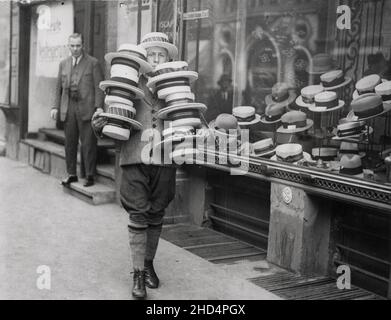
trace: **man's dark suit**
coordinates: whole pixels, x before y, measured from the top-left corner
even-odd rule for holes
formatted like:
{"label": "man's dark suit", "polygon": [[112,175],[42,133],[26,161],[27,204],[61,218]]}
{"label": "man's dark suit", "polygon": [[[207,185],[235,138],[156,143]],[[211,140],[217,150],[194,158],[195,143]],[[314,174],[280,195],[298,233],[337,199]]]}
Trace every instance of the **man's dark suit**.
{"label": "man's dark suit", "polygon": [[95,175],[96,165],[97,141],[92,129],[90,121],[97,108],[102,108],[104,99],[103,91],[99,89],[99,84],[103,79],[103,74],[97,59],[84,53],[78,64],[74,67],[72,57],[67,58],[60,63],[56,89],[54,106],[59,112],[60,120],[65,122],[65,149],[68,175],[76,175],[77,151],[79,136],[81,141],[82,169],[84,166],[87,177]]}

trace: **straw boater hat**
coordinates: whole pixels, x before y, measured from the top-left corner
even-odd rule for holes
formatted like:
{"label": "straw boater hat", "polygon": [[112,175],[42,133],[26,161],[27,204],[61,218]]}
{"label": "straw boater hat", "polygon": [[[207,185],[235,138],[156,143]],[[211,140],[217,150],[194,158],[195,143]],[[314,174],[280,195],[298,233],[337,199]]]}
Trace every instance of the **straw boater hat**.
{"label": "straw boater hat", "polygon": [[382,97],[374,93],[369,93],[360,96],[356,99],[351,102],[351,106],[354,113],[360,120],[366,120],[374,118],[382,115],[390,111],[391,111],[391,104],[383,102]]}
{"label": "straw boater hat", "polygon": [[273,124],[278,123],[281,121],[281,117],[286,113],[286,106],[285,106],[281,104],[271,103],[273,104],[268,105],[265,110],[265,114],[262,115],[260,121],[265,124]]}
{"label": "straw boater hat", "polygon": [[320,159],[324,161],[334,161],[337,156],[338,151],[337,148],[327,147],[322,147],[320,148],[313,148],[312,151],[312,156],[314,160],[318,160]]}
{"label": "straw boater hat", "polygon": [[350,77],[346,77],[343,71],[341,70],[332,70],[321,75],[320,77],[321,83],[324,88],[329,91],[331,90],[335,90],[343,87],[349,84],[352,80]]}
{"label": "straw boater hat", "polygon": [[327,72],[333,70],[335,64],[332,58],[329,54],[325,53],[320,53],[313,56],[312,61],[312,68],[311,70],[308,66],[307,72],[311,74],[315,74],[319,75]]}
{"label": "straw boater hat", "polygon": [[321,85],[312,85],[310,86],[304,87],[301,91],[301,95],[296,99],[296,103],[299,107],[308,108],[316,103],[315,102],[315,96],[320,93],[324,91],[324,87]]}
{"label": "straw boater hat", "polygon": [[303,151],[302,146],[299,144],[287,143],[289,144],[284,144],[277,146],[275,150],[276,154],[276,155],[271,158],[271,160],[284,162],[289,163],[296,164],[301,161],[305,160],[306,161],[310,161],[312,160],[311,156],[307,153]]}
{"label": "straw boater hat", "polygon": [[272,138],[268,138],[256,142],[252,144],[252,151],[250,155],[254,157],[269,157],[275,154],[275,150],[274,143]]}
{"label": "straw boater hat", "polygon": [[366,126],[365,121],[354,121],[352,122],[344,122],[339,124],[335,133],[337,137],[342,138],[349,138],[361,135],[366,129]]}
{"label": "straw boater hat", "polygon": [[343,155],[340,161],[340,169],[339,173],[342,174],[353,176],[361,178],[364,178],[364,169],[363,169],[361,157],[358,155]]}
{"label": "straw boater hat", "polygon": [[166,34],[159,32],[154,32],[146,34],[141,41],[140,46],[146,49],[153,47],[161,47],[165,48],[168,52],[169,56],[173,60],[177,58],[178,54],[178,50],[176,46],[171,43],[170,42],[168,37]]}
{"label": "straw boater hat", "polygon": [[339,100],[337,95],[335,92],[331,91],[325,91],[316,95],[314,98],[315,103],[309,107],[309,110],[313,112],[329,112],[338,110],[342,108],[345,104],[343,100]]}
{"label": "straw boater hat", "polygon": [[278,133],[285,133],[290,134],[294,133],[303,132],[309,129],[313,126],[313,122],[311,119],[307,119],[307,115],[304,113],[300,111],[290,111],[282,116],[281,119],[282,126],[280,126],[277,130]]}
{"label": "straw boater hat", "polygon": [[265,97],[265,101],[267,105],[269,105],[273,103],[280,104],[287,107],[288,106],[293,102],[295,101],[296,97],[294,90],[290,89],[287,83],[282,82],[278,82],[272,87],[272,91],[271,94],[270,94]]}
{"label": "straw boater hat", "polygon": [[255,109],[254,107],[250,106],[238,106],[240,107],[235,107],[232,112],[233,116],[237,118],[239,126],[248,126],[256,124],[260,122],[260,115],[256,114]]}
{"label": "straw boater hat", "polygon": [[120,45],[119,51],[114,53],[110,53],[105,56],[105,60],[111,64],[111,76],[110,80],[102,81],[99,86],[106,94],[105,102],[108,106],[106,112],[99,115],[108,119],[107,123],[104,127],[102,133],[107,136],[114,139],[124,141],[128,140],[132,129],[141,130],[143,125],[135,120],[136,114],[136,110],[133,105],[133,100],[145,97],[143,91],[138,88],[139,78],[140,71],[144,72],[148,72],[153,69],[147,62],[146,55],[146,51],[142,48],[138,46],[130,44]]}
{"label": "straw boater hat", "polygon": [[138,70],[142,73],[147,73],[152,72],[153,68],[147,61],[147,52],[143,47],[131,44],[122,44],[119,48],[117,52],[112,52],[105,55],[105,59],[109,64],[113,66],[116,61],[120,64],[125,66],[132,62],[129,67],[136,69],[140,69]]}
{"label": "straw boater hat", "polygon": [[343,141],[340,146],[340,148],[338,152],[338,156],[340,160],[342,157],[343,156],[348,154],[351,155],[358,155],[362,158],[366,156],[366,153],[361,151],[359,151],[359,148],[358,143],[354,143]]}
{"label": "straw boater hat", "polygon": [[359,80],[355,85],[356,90],[353,93],[353,99],[356,99],[361,95],[369,93],[375,93],[375,89],[378,85],[382,83],[381,77],[380,76],[376,74],[372,74],[365,77]]}
{"label": "straw boater hat", "polygon": [[211,130],[212,135],[216,138],[218,144],[220,140],[226,141],[229,145],[233,142],[239,143],[240,137],[240,128],[237,119],[233,115],[224,113],[219,115],[216,119],[210,122],[209,127]]}
{"label": "straw boater hat", "polygon": [[189,71],[187,62],[183,61],[175,61],[161,64],[155,68],[147,84],[148,87],[155,91],[157,91],[159,99],[164,99],[167,95],[180,92],[191,92],[191,83],[198,79],[198,73],[193,71]]}
{"label": "straw boater hat", "polygon": [[386,81],[376,86],[375,89],[376,94],[377,94],[381,96],[383,101],[389,103],[391,103],[391,81]]}

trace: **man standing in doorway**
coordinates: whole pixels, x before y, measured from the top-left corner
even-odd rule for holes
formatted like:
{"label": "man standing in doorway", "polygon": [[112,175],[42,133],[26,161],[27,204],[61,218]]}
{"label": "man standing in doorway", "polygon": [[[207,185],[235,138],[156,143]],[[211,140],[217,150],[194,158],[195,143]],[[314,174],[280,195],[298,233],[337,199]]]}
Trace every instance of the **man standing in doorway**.
{"label": "man standing in doorway", "polygon": [[83,41],[82,34],[75,34],[70,35],[68,45],[71,56],[60,63],[55,95],[55,100],[54,105],[51,111],[51,117],[56,120],[59,112],[60,120],[65,122],[65,148],[66,162],[68,177],[61,182],[65,186],[69,186],[71,182],[78,182],[77,171],[77,155],[79,136],[81,141],[81,157],[87,178],[84,186],[87,187],[94,185],[94,176],[96,171],[97,141],[92,129],[90,120],[95,111],[99,110],[103,111],[104,94],[99,88],[99,84],[103,79],[103,74],[101,68],[97,59],[89,55],[84,52]]}
{"label": "man standing in doorway", "polygon": [[[133,267],[133,283],[132,294],[134,298],[143,299],[147,296],[146,287],[156,289],[159,285],[159,279],[155,271],[153,263],[156,253],[162,229],[165,210],[175,196],[176,178],[176,166],[164,163],[164,157],[155,147],[161,142],[160,138],[164,127],[163,121],[157,118],[157,112],[165,106],[165,100],[159,100],[156,94],[152,94],[147,85],[148,77],[143,75],[140,79],[139,87],[145,94],[144,99],[138,100],[134,105],[137,111],[136,120],[143,124],[143,131],[133,131],[129,140],[122,144],[120,156],[121,176],[121,184],[120,191],[122,204],[129,216],[129,223],[128,227],[130,248]],[[140,44],[147,52],[147,61],[154,67],[173,59],[178,55],[178,49],[170,42],[166,34],[157,32],[146,34]],[[104,117],[99,116],[100,111],[97,111],[91,121],[95,130],[99,135],[107,121]]]}

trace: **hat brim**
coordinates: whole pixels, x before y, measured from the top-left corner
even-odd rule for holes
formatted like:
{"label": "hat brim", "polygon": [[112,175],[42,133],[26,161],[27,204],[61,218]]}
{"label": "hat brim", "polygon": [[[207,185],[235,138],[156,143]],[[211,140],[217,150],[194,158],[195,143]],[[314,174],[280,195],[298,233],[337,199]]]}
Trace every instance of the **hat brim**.
{"label": "hat brim", "polygon": [[238,125],[241,126],[247,126],[256,124],[260,122],[261,120],[261,116],[259,114],[255,114],[255,119],[250,122],[238,122]]}
{"label": "hat brim", "polygon": [[307,125],[305,127],[293,129],[283,128],[283,126],[280,126],[277,130],[278,133],[285,133],[289,134],[292,133],[296,133],[303,132],[309,129],[313,126],[314,123],[313,120],[309,119],[307,119]]}
{"label": "hat brim", "polygon": [[323,107],[316,107],[316,105],[315,104],[310,106],[308,109],[312,112],[317,113],[326,113],[339,110],[345,106],[345,102],[343,100],[339,100],[339,102],[338,106],[331,108],[327,109],[323,109]]}
{"label": "hat brim", "polygon": [[102,113],[98,116],[109,118],[110,118],[123,121],[129,123],[132,127],[133,129],[137,130],[141,130],[143,127],[141,123],[135,120],[117,115],[106,113]]}
{"label": "hat brim", "polygon": [[121,58],[131,60],[135,62],[140,65],[140,72],[143,73],[148,73],[152,71],[153,67],[146,61],[142,59],[125,53],[115,52],[110,52],[112,53],[108,53],[105,55],[105,59],[107,63],[111,64],[112,60],[116,58]]}
{"label": "hat brim", "polygon": [[289,94],[289,96],[286,100],[279,102],[274,101],[272,97],[272,94],[270,94],[265,97],[265,101],[267,105],[273,104],[287,106],[293,102],[294,102],[297,96],[295,92],[292,90],[288,90]]}
{"label": "hat brim", "polygon": [[150,78],[147,84],[147,86],[153,89],[155,88],[156,84],[157,83],[161,81],[177,78],[185,78],[189,79],[190,83],[191,83],[198,79],[198,73],[193,71],[174,71],[176,72],[172,72],[163,74]]}
{"label": "hat brim", "polygon": [[[294,164],[298,163],[298,162],[303,160],[308,161],[312,161],[312,158],[310,154],[306,152],[303,152],[303,159],[300,160],[296,162],[291,163]],[[275,155],[269,160],[278,161],[277,156],[278,155]],[[283,163],[287,163],[289,162],[285,162]]]}
{"label": "hat brim", "polygon": [[352,79],[351,77],[345,77],[345,78],[344,82],[336,86],[328,87],[326,87],[321,84],[325,90],[330,91],[335,90],[339,88],[343,87],[351,83]]}
{"label": "hat brim", "polygon": [[161,47],[167,50],[170,58],[172,59],[176,59],[178,55],[178,49],[174,44],[167,42],[156,41],[152,41],[150,42],[144,43],[140,43],[140,47],[144,48],[146,50],[152,47]]}
{"label": "hat brim", "polygon": [[157,116],[158,118],[163,120],[167,119],[168,114],[172,113],[174,111],[193,110],[197,110],[201,112],[205,112],[208,109],[206,105],[199,103],[183,103],[185,104],[180,104],[164,108],[158,111]]}
{"label": "hat brim", "polygon": [[[213,130],[212,131],[213,133],[217,132],[218,135],[224,134],[224,133],[216,129],[215,124],[215,120],[212,120],[209,124],[209,128]],[[238,123],[238,127],[234,129],[230,129],[232,130],[235,130],[239,132],[240,131],[240,127]],[[233,138],[232,134],[230,137],[232,136]],[[227,135],[228,137],[228,134]]]}
{"label": "hat brim", "polygon": [[[352,136],[340,137],[336,136],[336,134],[338,130],[336,127],[333,131],[333,133],[335,136],[331,139],[339,141],[349,140],[353,140],[360,139],[366,132],[367,134],[368,128],[364,130],[359,134],[353,135]],[[373,132],[374,131],[372,127],[369,127],[369,134],[371,135]]]}
{"label": "hat brim", "polygon": [[[359,158],[362,158],[366,157],[366,152],[360,152],[357,154],[361,157]],[[339,151],[337,155],[338,160],[340,160],[345,153],[343,154],[342,155]]]}
{"label": "hat brim", "polygon": [[257,153],[254,152],[250,153],[250,156],[255,157],[260,157],[271,156],[275,154],[275,149],[271,149],[273,150],[269,150],[265,152]]}
{"label": "hat brim", "polygon": [[383,110],[382,112],[375,115],[370,116],[370,117],[363,118],[359,118],[359,121],[372,119],[378,117],[387,113],[391,111],[391,103],[385,102],[383,102]]}
{"label": "hat brim", "polygon": [[143,91],[138,88],[128,84],[116,81],[111,80],[108,80],[100,82],[99,87],[102,91],[106,91],[107,88],[112,87],[118,87],[123,89],[128,90],[132,92],[136,95],[135,99],[140,99],[144,98],[145,95]]}

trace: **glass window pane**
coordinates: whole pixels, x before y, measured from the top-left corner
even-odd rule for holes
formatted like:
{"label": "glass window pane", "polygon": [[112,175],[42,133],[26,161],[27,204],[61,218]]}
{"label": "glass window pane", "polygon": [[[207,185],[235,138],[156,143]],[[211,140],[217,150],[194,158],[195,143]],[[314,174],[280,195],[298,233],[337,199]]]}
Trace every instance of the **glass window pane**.
{"label": "glass window pane", "polygon": [[10,82],[9,84],[10,76],[10,29],[11,23],[10,12],[10,8],[11,2],[5,1],[0,1],[0,27],[2,31],[0,34],[0,103],[9,104],[9,98]]}

